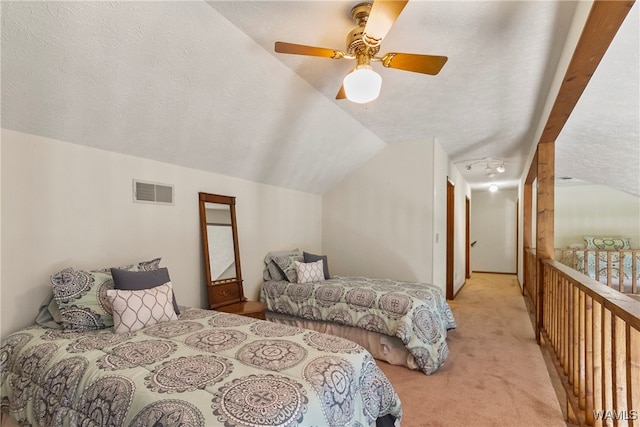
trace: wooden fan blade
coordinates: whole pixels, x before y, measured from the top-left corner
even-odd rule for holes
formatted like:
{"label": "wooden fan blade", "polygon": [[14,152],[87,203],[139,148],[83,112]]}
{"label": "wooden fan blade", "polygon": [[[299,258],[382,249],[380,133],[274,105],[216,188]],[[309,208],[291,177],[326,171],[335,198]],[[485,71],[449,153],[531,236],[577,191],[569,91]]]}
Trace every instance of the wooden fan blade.
{"label": "wooden fan blade", "polygon": [[365,26],[363,39],[366,44],[373,47],[379,45],[382,40],[386,35],[408,2],[408,0],[374,0],[367,22]]}
{"label": "wooden fan blade", "polygon": [[308,46],[278,41],[275,44],[275,52],[280,53],[325,57],[335,59],[339,59],[345,56],[345,52],[338,50]]}
{"label": "wooden fan blade", "polygon": [[409,71],[426,74],[434,75],[438,74],[448,59],[446,56],[440,56],[413,54],[400,53],[386,53],[382,59],[382,63],[385,67]]}
{"label": "wooden fan blade", "polygon": [[336,99],[344,99],[346,98],[346,94],[344,89],[344,85],[342,85],[339,90],[336,96]]}

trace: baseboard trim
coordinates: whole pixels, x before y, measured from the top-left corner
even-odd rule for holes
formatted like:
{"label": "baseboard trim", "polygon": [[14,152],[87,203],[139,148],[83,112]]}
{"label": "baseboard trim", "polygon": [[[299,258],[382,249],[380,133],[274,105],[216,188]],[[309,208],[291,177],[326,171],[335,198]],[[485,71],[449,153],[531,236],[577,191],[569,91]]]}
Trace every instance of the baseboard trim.
{"label": "baseboard trim", "polygon": [[504,272],[486,271],[473,271],[472,274],[474,273],[493,274],[513,275],[515,275],[518,273],[514,272]]}

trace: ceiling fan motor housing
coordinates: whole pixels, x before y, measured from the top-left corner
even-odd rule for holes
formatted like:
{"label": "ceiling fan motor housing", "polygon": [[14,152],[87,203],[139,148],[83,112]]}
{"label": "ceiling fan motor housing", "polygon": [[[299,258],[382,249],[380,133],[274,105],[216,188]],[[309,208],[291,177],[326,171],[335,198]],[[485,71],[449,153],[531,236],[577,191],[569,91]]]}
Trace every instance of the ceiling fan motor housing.
{"label": "ceiling fan motor housing", "polygon": [[347,34],[346,43],[348,54],[356,57],[360,55],[365,54],[371,57],[376,55],[380,49],[379,45],[372,46],[365,43],[364,36],[364,30],[372,7],[372,3],[367,2],[363,3],[360,3],[354,6],[351,11],[352,18],[359,25]]}

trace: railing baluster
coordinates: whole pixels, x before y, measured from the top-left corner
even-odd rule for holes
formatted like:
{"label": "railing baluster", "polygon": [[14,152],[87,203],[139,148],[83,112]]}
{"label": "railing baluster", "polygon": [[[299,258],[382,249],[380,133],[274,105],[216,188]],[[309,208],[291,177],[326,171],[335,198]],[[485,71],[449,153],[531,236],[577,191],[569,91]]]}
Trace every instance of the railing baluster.
{"label": "railing baluster", "polygon": [[[591,416],[593,417],[595,411],[602,411],[604,408],[603,404],[602,381],[603,376],[602,365],[603,359],[602,324],[602,306],[600,303],[593,301],[593,320],[592,324],[593,328],[592,334],[593,340],[593,372],[592,376],[593,382],[593,406]],[[594,426],[598,427],[602,427],[602,421],[599,416],[598,419],[594,419],[593,422]],[[587,412],[587,418],[589,415]]]}
{"label": "railing baluster", "polygon": [[579,399],[579,406],[581,409],[585,409],[585,401],[586,387],[585,380],[586,376],[585,372],[586,358],[586,306],[585,301],[586,297],[584,292],[579,291],[579,369],[579,394],[577,395]]}
{"label": "railing baluster", "polygon": [[640,293],[638,291],[638,258],[632,251],[631,255],[632,269],[632,286],[631,293],[634,294]]}
{"label": "railing baluster", "polygon": [[607,262],[607,286],[613,288],[612,276],[612,267],[613,269],[612,260],[612,254],[611,250],[606,252]]}
{"label": "railing baluster", "polygon": [[548,285],[552,290],[552,294],[550,295],[552,299],[551,303],[552,311],[551,311],[553,334],[553,340],[552,340],[554,351],[558,352],[557,351],[558,336],[557,333],[557,291],[558,291],[554,276],[554,272],[549,270],[549,275],[550,279]]}
{"label": "railing baluster", "polygon": [[[612,345],[612,316],[610,311],[607,308],[604,312],[603,339],[604,348],[603,359],[603,380],[604,402],[604,408],[613,409],[613,396],[612,373],[613,368]],[[613,426],[613,420],[606,420],[606,426]]]}
{"label": "railing baluster", "polygon": [[584,407],[586,420],[589,425],[593,425],[594,421],[593,408],[594,408],[593,399],[593,380],[594,378],[593,373],[594,365],[593,360],[594,354],[593,347],[593,300],[591,296],[586,295],[585,300],[585,403]]}
{"label": "railing baluster", "polygon": [[574,340],[574,313],[575,309],[573,296],[575,289],[574,287],[570,287],[567,291],[568,305],[568,313],[567,320],[568,324],[567,331],[567,353],[567,365],[565,366],[564,373],[568,376],[569,380],[569,384],[573,384],[572,383],[571,373],[573,372],[574,350],[573,342]]}
{"label": "railing baluster", "polygon": [[568,320],[567,321],[568,312],[567,291],[569,288],[567,280],[563,280],[562,283],[561,301],[562,311],[562,323],[561,334],[562,340],[561,347],[561,351],[559,355],[559,359],[564,369],[564,368],[568,362],[567,357],[567,350],[568,330],[567,332]]}
{"label": "railing baluster", "polygon": [[630,386],[629,389],[629,408],[630,414],[637,416],[633,423],[633,427],[640,427],[640,331],[639,331],[628,326],[629,341],[629,369],[628,373]]}
{"label": "railing baluster", "polygon": [[625,289],[624,284],[624,265],[625,255],[624,253],[621,249],[618,254],[618,276],[619,280],[618,289],[620,292],[624,293]]}
{"label": "railing baluster", "polygon": [[[625,324],[618,316],[613,316],[613,320],[612,324],[614,329],[613,335],[614,367],[612,370],[614,375],[613,384],[615,389],[614,396],[614,410],[620,413],[626,411],[627,405],[627,395],[626,384],[627,377],[626,370],[627,366],[626,329]],[[618,426],[627,426],[628,424],[625,419],[619,420],[616,419]]]}
{"label": "railing baluster", "polygon": [[574,396],[579,396],[579,373],[580,365],[579,361],[580,355],[580,348],[579,344],[580,340],[580,316],[579,293],[579,289],[574,286],[573,298],[574,302],[573,331],[573,366],[572,381],[569,382],[573,385],[573,390]]}

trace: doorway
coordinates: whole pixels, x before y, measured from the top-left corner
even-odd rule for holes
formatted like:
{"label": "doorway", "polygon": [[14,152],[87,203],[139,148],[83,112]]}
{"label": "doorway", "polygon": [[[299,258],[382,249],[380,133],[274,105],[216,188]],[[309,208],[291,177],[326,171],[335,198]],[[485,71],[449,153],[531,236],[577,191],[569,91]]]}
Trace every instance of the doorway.
{"label": "doorway", "polygon": [[465,278],[468,279],[471,277],[470,260],[470,249],[471,245],[470,238],[470,201],[469,197],[465,197]]}
{"label": "doorway", "polygon": [[455,186],[447,177],[447,195],[446,218],[446,297],[449,301],[454,299],[454,226],[455,192]]}

